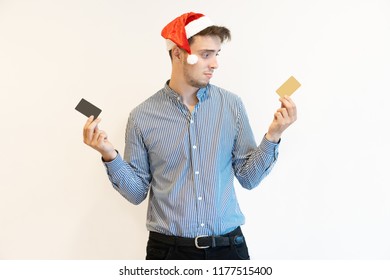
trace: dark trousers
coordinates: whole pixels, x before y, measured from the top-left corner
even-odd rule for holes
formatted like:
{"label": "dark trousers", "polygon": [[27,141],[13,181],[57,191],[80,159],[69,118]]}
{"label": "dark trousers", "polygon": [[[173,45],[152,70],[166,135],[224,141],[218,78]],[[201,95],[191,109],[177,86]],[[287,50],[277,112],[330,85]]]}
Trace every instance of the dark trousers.
{"label": "dark trousers", "polygon": [[250,259],[246,243],[240,227],[231,232],[220,237],[228,237],[228,242],[214,242],[209,248],[200,249],[195,246],[195,239],[177,237],[169,236],[154,232],[150,232],[149,239],[147,245],[147,251],[146,260],[248,260]]}

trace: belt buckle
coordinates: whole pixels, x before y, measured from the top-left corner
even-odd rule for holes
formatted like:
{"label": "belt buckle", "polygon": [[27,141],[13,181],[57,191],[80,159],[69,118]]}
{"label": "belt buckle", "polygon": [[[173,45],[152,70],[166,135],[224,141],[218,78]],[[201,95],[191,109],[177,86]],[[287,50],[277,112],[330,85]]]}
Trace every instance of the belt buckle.
{"label": "belt buckle", "polygon": [[195,242],[193,243],[195,243],[195,247],[199,249],[206,249],[211,247],[209,246],[200,246],[198,243],[198,239],[203,237],[207,237],[207,235],[200,235],[195,238]]}

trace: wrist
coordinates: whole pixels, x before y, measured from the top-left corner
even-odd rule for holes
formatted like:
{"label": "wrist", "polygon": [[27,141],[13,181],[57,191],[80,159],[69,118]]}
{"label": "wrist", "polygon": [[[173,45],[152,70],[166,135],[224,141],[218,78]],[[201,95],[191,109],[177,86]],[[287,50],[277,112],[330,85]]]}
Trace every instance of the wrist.
{"label": "wrist", "polygon": [[117,155],[118,154],[116,150],[114,150],[106,153],[102,153],[102,158],[104,162],[109,162],[115,159]]}
{"label": "wrist", "polygon": [[267,133],[265,136],[265,138],[269,141],[274,143],[278,143],[280,141],[281,135],[279,134],[272,134],[268,132]]}

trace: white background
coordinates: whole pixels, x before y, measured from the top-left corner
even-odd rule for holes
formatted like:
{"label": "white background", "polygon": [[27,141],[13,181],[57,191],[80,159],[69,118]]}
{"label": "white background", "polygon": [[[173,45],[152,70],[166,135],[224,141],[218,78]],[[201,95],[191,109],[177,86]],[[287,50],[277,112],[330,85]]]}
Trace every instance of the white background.
{"label": "white background", "polygon": [[166,24],[180,14],[191,11],[205,13],[218,24],[227,26],[232,32],[232,41],[224,45],[219,58],[220,66],[212,82],[241,96],[245,104],[257,141],[261,140],[279,104],[275,89],[292,74],[303,84],[293,96],[299,110],[299,119],[284,135],[281,143],[279,160],[272,173],[255,190],[247,191],[236,185],[242,209],[247,218],[244,228],[252,259],[390,259],[390,184],[388,166],[390,134],[388,106],[390,66],[390,2],[386,0],[321,0],[308,1],[222,0],[160,1],[78,0],[56,1],[0,0],[0,145],[1,149],[0,202],[0,259],[144,259],[147,234],[145,227],[146,202],[138,206],[131,205],[111,187],[98,153],[82,143],[82,129],[86,118],[73,109],[79,100],[85,98],[103,109],[101,128],[106,130],[118,150],[123,152],[125,127],[128,114],[134,107],[161,88],[170,76],[170,62],[160,31]]}

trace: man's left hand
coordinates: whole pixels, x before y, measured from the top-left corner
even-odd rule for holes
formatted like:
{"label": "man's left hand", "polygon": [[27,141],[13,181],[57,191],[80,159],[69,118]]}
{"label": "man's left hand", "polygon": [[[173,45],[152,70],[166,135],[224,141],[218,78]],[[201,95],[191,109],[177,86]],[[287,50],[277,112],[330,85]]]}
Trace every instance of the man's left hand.
{"label": "man's left hand", "polygon": [[281,103],[281,107],[275,112],[273,121],[269,127],[266,137],[267,140],[277,143],[280,139],[282,134],[286,128],[290,126],[292,123],[296,121],[297,117],[297,110],[295,104],[289,96],[285,96],[278,99]]}

